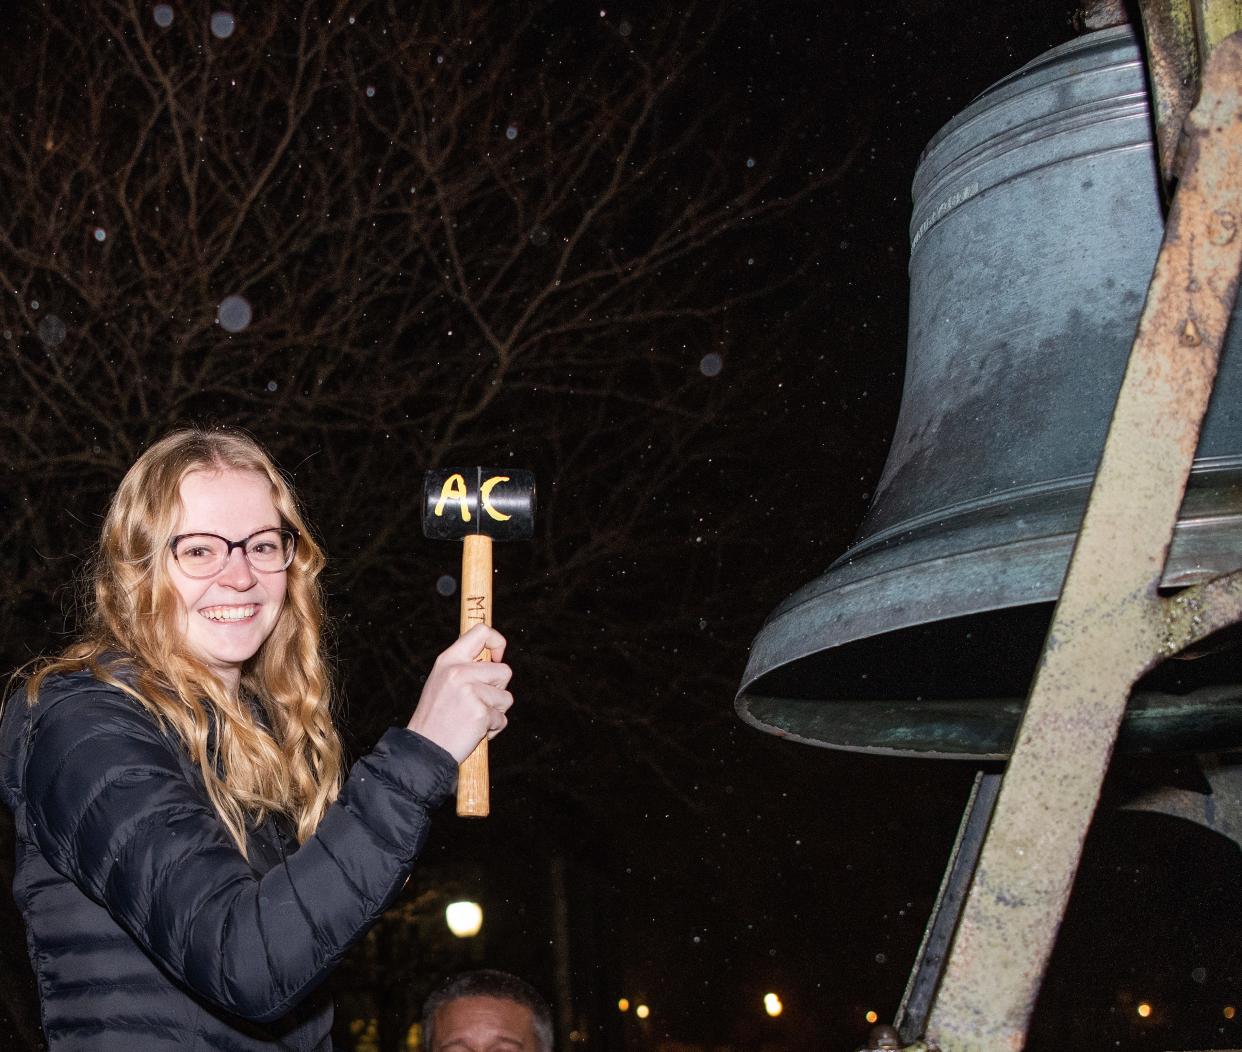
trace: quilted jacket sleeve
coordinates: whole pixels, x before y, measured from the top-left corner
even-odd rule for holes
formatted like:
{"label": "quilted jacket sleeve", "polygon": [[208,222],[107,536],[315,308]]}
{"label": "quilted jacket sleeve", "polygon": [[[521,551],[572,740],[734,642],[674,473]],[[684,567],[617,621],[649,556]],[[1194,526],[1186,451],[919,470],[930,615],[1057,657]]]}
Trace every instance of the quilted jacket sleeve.
{"label": "quilted jacket sleeve", "polygon": [[449,753],[407,729],[392,729],[352,770],[344,789],[313,837],[262,877],[243,859],[200,788],[186,779],[177,752],[146,713],[121,693],[102,686],[38,705],[27,741],[23,778],[29,830],[52,865],[103,905],[128,932],[178,980],[225,1011],[260,1022],[279,1019],[311,991],[397,894],[426,838],[429,812],[451,791],[457,767]]}

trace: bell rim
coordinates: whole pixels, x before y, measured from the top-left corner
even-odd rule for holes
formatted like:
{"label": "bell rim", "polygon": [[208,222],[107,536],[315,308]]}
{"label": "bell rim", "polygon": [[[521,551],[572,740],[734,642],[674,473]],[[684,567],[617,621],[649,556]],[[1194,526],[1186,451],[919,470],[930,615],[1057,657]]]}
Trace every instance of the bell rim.
{"label": "bell rim", "polygon": [[[794,743],[869,756],[983,763],[1006,761],[1013,747],[982,749],[944,747],[955,738],[950,731],[929,731],[939,716],[956,719],[960,727],[969,721],[985,729],[992,742],[1015,739],[1025,705],[1025,698],[972,699],[968,702],[944,699],[934,702],[918,699],[817,702],[741,693],[736,697],[735,710],[742,721],[753,728]],[[1205,736],[1211,738],[1213,751],[1228,752],[1242,748],[1242,722],[1239,718],[1242,685],[1215,685],[1178,695],[1154,691],[1134,691],[1119,731],[1115,752],[1124,755],[1162,755],[1203,752]],[[865,709],[873,710],[866,726],[867,742],[807,734],[805,730],[825,721],[813,717],[799,720],[799,710],[817,706],[829,709],[834,727],[840,728]],[[903,745],[876,743],[877,727],[908,737]],[[773,722],[772,715],[784,711],[784,723]],[[874,710],[884,710],[888,717],[880,719]],[[1204,719],[1215,724],[1205,732]],[[756,713],[766,710],[769,716],[766,720]],[[802,732],[792,728],[796,722],[802,724]]]}
{"label": "bell rim", "polygon": [[[1085,475],[1038,484],[952,505],[864,536],[833,562],[823,574],[799,588],[776,607],[756,636],[742,681],[743,690],[766,672],[821,651],[885,632],[948,619],[1056,600],[1093,480]],[[1235,490],[1242,493],[1242,456],[1224,456],[1196,462],[1182,516],[1176,524],[1161,585],[1166,588],[1184,587],[1242,567],[1242,504],[1228,499]],[[803,633],[804,646],[783,650],[780,661],[760,658],[783,625],[793,625],[816,604],[834,606],[834,623],[851,620],[853,629],[826,638],[814,632]],[[1022,534],[1000,543],[990,522],[1000,516]],[[986,562],[990,601],[978,600],[979,559]],[[867,591],[863,617],[850,601],[852,591]],[[909,603],[911,592],[938,597],[935,605]],[[911,576],[922,577],[924,588],[910,589]],[[1033,529],[1030,519],[1043,515],[1042,529]],[[893,555],[893,564],[885,566],[884,555]],[[971,543],[972,530],[984,543]],[[905,609],[905,615],[891,616],[891,611]],[[928,554],[918,555],[920,540]],[[1020,508],[1028,519],[1011,514]]]}

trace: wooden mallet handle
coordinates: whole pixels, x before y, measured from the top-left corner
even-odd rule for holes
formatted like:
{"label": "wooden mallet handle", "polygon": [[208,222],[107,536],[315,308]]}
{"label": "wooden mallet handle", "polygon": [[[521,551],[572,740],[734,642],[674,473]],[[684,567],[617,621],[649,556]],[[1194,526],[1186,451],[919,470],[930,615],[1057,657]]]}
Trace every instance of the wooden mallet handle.
{"label": "wooden mallet handle", "polygon": [[[479,623],[492,624],[493,594],[492,539],[485,535],[467,535],[463,540],[461,586],[460,629],[462,633]],[[487,817],[490,807],[490,795],[488,757],[488,741],[486,736],[460,766],[457,793],[457,815],[468,817]],[[484,649],[477,660],[490,661],[490,652]]]}

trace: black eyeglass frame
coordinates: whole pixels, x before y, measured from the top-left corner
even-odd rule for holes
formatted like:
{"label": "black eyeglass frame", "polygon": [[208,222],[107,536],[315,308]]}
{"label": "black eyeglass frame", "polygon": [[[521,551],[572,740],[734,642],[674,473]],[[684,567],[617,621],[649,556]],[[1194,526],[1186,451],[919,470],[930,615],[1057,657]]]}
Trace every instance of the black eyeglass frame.
{"label": "black eyeglass frame", "polygon": [[[292,563],[295,556],[300,533],[295,527],[283,526],[278,528],[265,528],[254,532],[241,540],[233,541],[219,535],[202,531],[196,531],[175,536],[169,540],[169,548],[178,567],[186,576],[196,579],[206,579],[220,573],[227,565],[234,549],[240,548],[248,564],[257,573],[273,573],[284,572]],[[220,567],[207,574],[195,574],[182,567],[177,551],[177,544],[186,538],[199,536],[217,539],[227,546]],[[287,536],[290,540],[287,561],[278,569],[267,569],[256,566],[251,559],[246,545],[260,535],[273,532]]]}

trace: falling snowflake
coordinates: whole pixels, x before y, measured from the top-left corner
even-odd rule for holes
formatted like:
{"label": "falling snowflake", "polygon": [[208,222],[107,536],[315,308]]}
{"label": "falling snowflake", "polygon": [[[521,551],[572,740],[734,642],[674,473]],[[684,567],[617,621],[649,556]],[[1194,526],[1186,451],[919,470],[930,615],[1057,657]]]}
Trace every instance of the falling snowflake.
{"label": "falling snowflake", "polygon": [[37,327],[37,336],[46,347],[55,347],[59,345],[65,340],[67,333],[67,328],[63,320],[55,314],[50,313],[41,319]]}
{"label": "falling snowflake", "polygon": [[238,295],[230,295],[220,302],[217,311],[217,321],[226,332],[234,333],[242,331],[250,325],[252,318],[252,307],[245,297]]}

